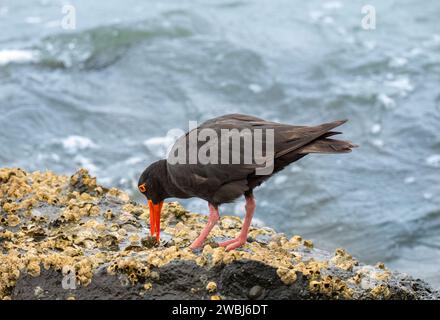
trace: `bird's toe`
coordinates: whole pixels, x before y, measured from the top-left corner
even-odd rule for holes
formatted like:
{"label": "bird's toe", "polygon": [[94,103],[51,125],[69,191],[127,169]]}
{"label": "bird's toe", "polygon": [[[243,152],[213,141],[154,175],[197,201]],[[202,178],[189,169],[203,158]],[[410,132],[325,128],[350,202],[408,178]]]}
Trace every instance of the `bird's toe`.
{"label": "bird's toe", "polygon": [[192,250],[196,250],[202,247],[203,243],[204,242],[195,241],[190,245],[190,249]]}
{"label": "bird's toe", "polygon": [[244,245],[246,242],[245,240],[237,239],[235,242],[231,243],[230,244],[226,246],[226,251],[232,250],[240,247]]}
{"label": "bird's toe", "polygon": [[218,246],[226,247],[226,251],[232,250],[238,248],[242,246],[246,243],[246,238],[238,237],[234,239],[233,239],[218,243],[220,245]]}
{"label": "bird's toe", "polygon": [[218,245],[222,247],[226,247],[231,244],[236,242],[237,240],[238,242],[238,238],[234,238],[234,239],[227,240],[222,242],[219,242]]}

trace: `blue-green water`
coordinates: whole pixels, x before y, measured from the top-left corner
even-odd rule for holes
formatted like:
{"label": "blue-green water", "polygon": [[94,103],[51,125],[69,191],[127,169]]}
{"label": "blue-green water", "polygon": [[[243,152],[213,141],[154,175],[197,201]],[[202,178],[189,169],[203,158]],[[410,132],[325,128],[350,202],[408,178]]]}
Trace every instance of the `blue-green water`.
{"label": "blue-green water", "polygon": [[[291,235],[300,234],[315,241],[317,246],[329,249],[344,247],[363,262],[383,261],[392,268],[407,272],[440,286],[440,48],[440,1],[368,1],[377,11],[376,30],[361,29],[361,1],[295,1],[291,0],[217,1],[69,1],[76,7],[76,30],[63,30],[60,25],[64,1],[0,0],[0,166],[19,166],[29,170],[51,170],[61,173],[71,173],[81,166],[88,168],[106,185],[117,185],[134,193],[138,176],[145,166],[162,155],[169,140],[165,137],[170,128],[186,129],[188,120],[201,121],[221,114],[239,112],[294,124],[313,124],[343,118],[351,119],[342,129],[345,137],[362,146],[349,155],[310,155],[276,176],[256,192],[258,203],[256,221]],[[205,212],[205,203],[190,199],[185,203],[190,209]],[[242,214],[243,202],[222,209],[225,214]]]}

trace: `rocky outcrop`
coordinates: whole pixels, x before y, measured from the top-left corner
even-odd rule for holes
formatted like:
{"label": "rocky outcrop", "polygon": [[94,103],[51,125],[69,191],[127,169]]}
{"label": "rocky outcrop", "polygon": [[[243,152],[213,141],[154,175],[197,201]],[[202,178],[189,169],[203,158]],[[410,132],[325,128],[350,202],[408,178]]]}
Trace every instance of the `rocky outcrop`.
{"label": "rocky outcrop", "polygon": [[70,177],[41,172],[27,173],[20,169],[0,169],[0,298],[7,299],[438,299],[440,294],[424,282],[390,270],[380,263],[375,266],[363,265],[341,248],[332,253],[314,248],[313,243],[298,236],[289,238],[268,228],[251,228],[248,242],[243,248],[227,252],[215,242],[237,235],[242,223],[238,217],[222,216],[218,227],[213,228],[211,237],[202,249],[194,252],[187,247],[206,223],[206,216],[189,212],[177,203],[164,204],[161,218],[162,230],[160,244],[147,237],[149,216],[148,206],[131,202],[127,194],[115,188],[107,189],[98,185],[95,179],[82,169]]}

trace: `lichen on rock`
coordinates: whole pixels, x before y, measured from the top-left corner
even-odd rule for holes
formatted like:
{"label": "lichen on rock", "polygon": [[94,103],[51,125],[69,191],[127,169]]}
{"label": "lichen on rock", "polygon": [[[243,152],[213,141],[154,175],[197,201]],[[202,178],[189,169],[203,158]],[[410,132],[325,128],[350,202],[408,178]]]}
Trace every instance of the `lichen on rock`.
{"label": "lichen on rock", "polygon": [[[204,247],[193,252],[188,247],[206,224],[206,216],[189,212],[176,202],[164,203],[161,218],[161,243],[149,237],[149,206],[130,201],[128,194],[115,188],[105,189],[83,168],[70,177],[47,172],[28,173],[18,168],[0,170],[0,299],[157,299],[161,298],[246,299],[431,299],[440,297],[438,293],[423,282],[387,269],[383,264],[372,266],[363,265],[341,248],[333,254],[315,248],[312,241],[296,236],[289,238],[270,229],[251,227],[248,242],[241,249],[226,251],[215,242],[237,236],[243,222],[238,217],[224,216],[213,230]],[[73,289],[60,285],[64,280],[73,278]]]}

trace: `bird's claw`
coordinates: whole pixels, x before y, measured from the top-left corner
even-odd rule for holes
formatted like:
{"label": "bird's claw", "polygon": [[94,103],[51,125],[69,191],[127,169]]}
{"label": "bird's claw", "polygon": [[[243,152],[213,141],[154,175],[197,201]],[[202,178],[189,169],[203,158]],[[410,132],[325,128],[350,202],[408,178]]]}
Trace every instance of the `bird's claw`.
{"label": "bird's claw", "polygon": [[246,243],[246,239],[242,239],[241,237],[236,237],[238,238],[233,239],[218,243],[219,246],[226,247],[225,250],[227,251],[232,250],[238,248],[242,246]]}
{"label": "bird's claw", "polygon": [[196,240],[190,245],[189,249],[190,248],[192,250],[196,250],[202,247],[203,246],[203,242],[204,241],[200,242]]}

